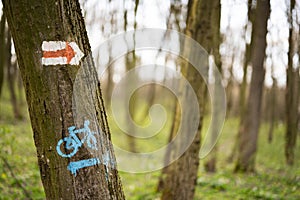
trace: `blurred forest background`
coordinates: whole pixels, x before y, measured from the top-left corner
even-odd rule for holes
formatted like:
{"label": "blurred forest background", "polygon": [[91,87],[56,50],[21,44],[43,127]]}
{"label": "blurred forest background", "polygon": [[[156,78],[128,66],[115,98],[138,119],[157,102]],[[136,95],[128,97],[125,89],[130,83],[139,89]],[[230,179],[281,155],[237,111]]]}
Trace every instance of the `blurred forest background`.
{"label": "blurred forest background", "polygon": [[[270,0],[270,4],[260,0],[216,0],[210,1],[174,0],[154,1],[124,0],[80,0],[92,49],[96,48],[102,42],[119,33],[130,30],[149,28],[173,29],[189,35],[199,42],[211,56],[221,73],[227,97],[227,113],[221,136],[214,150],[204,159],[200,160],[200,166],[196,168],[196,181],[194,199],[300,199],[300,120],[299,94],[300,86],[299,72],[300,34],[300,2],[295,0]],[[38,168],[36,154],[24,91],[11,36],[6,21],[5,15],[0,11],[0,150],[0,199],[45,199]],[[144,54],[132,52],[119,62],[113,63],[101,78],[102,88],[106,105],[113,143],[131,152],[148,152],[153,151],[168,143],[176,126],[176,99],[171,92],[158,85],[149,85],[139,89],[131,98],[130,107],[131,114],[136,123],[142,126],[149,123],[148,111],[152,104],[162,104],[167,112],[167,120],[159,134],[147,140],[133,138],[128,136],[118,127],[112,116],[109,102],[114,87],[125,73],[137,65],[145,64],[150,60],[156,60],[161,65],[177,66],[176,58],[171,55],[149,51]],[[165,177],[173,176],[176,170],[169,170],[171,166],[160,171],[138,174],[120,172],[126,199],[168,199],[163,196],[171,180]],[[205,133],[211,121],[208,107],[205,113],[201,132]],[[202,30],[202,37],[193,35],[197,27]],[[155,73],[164,78],[164,71],[158,69]],[[187,173],[191,170],[187,168]]]}

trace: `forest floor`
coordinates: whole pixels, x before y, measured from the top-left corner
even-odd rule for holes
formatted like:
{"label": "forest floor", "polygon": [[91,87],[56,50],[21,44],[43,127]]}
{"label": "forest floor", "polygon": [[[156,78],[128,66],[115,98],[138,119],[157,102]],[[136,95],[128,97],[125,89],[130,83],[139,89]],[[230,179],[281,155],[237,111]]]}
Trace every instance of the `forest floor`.
{"label": "forest floor", "polygon": [[[249,174],[233,173],[234,163],[228,163],[227,158],[231,152],[238,126],[238,119],[230,118],[225,123],[221,137],[218,143],[218,150],[217,173],[206,173],[203,166],[204,160],[200,161],[201,165],[198,178],[195,199],[286,199],[295,200],[300,199],[300,145],[299,138],[296,150],[295,166],[291,167],[285,165],[284,152],[284,136],[285,128],[282,123],[277,123],[274,133],[274,138],[271,144],[267,140],[268,125],[263,123],[260,131],[258,149],[256,160],[256,173]],[[12,108],[9,100],[7,91],[5,89],[0,101],[0,200],[9,199],[30,199],[26,195],[34,199],[45,199],[42,185],[40,179],[35,149],[30,122],[26,108],[26,103],[22,107],[22,112],[25,116],[23,120],[15,120],[12,113]],[[155,199],[159,199],[160,195],[156,192],[156,188],[160,173],[160,171],[141,174],[120,173],[127,199],[140,200]],[[148,143],[150,150],[152,144],[156,143]]]}

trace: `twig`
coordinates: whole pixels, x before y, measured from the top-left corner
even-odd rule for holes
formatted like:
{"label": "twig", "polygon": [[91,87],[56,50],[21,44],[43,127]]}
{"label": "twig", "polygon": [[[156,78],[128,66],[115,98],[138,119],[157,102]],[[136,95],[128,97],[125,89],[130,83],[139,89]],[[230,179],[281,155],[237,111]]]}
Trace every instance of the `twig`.
{"label": "twig", "polygon": [[7,159],[1,156],[1,158],[3,161],[5,166],[9,171],[11,175],[15,180],[18,187],[21,188],[21,189],[26,197],[31,200],[33,199],[30,194],[24,186],[23,187],[22,181],[17,178],[12,169],[12,168],[8,162]]}

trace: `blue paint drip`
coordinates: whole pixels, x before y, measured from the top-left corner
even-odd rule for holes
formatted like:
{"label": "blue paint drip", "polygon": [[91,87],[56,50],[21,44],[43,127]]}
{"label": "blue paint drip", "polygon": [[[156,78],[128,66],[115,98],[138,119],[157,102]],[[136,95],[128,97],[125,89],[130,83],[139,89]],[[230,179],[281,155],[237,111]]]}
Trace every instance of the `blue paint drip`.
{"label": "blue paint drip", "polygon": [[70,162],[67,168],[72,174],[76,176],[78,170],[83,168],[93,166],[99,164],[100,164],[100,160],[97,158],[93,158],[89,159],[79,161],[71,162]]}

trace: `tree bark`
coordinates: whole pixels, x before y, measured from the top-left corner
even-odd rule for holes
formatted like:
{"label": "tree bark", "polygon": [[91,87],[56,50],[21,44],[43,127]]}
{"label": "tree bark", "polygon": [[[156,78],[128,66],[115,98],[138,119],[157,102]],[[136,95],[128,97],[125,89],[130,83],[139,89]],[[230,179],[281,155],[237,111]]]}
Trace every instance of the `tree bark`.
{"label": "tree bark", "polygon": [[238,145],[238,157],[235,169],[235,171],[254,171],[255,165],[255,156],[257,145],[257,140],[260,123],[260,117],[262,97],[264,82],[265,73],[264,64],[265,53],[266,45],[267,23],[270,11],[270,0],[257,0],[257,6],[255,12],[255,17],[253,25],[253,33],[251,43],[251,62],[253,70],[251,80],[249,96],[244,119],[242,119],[242,123],[239,130]]}
{"label": "tree bark", "polygon": [[[199,155],[201,140],[201,133],[203,117],[204,102],[206,87],[201,77],[192,66],[185,63],[181,64],[181,70],[197,94],[201,115],[198,128],[198,132],[194,138],[192,143],[180,158],[167,167],[162,176],[164,183],[160,183],[162,187],[162,200],[181,200],[183,199],[188,200],[193,199],[197,177],[199,162]],[[214,24],[212,19],[215,15],[215,12],[219,10],[220,4],[219,0],[208,1],[200,0],[193,1],[189,1],[188,6],[188,10],[185,34],[191,37],[201,44],[209,53],[214,50],[213,36],[211,35]],[[179,111],[180,109],[178,103],[176,107],[174,126],[172,130],[177,132],[181,120]],[[185,132],[188,138],[189,132]],[[176,132],[175,133],[171,133],[171,135],[176,135]],[[183,52],[187,50],[183,48]],[[184,96],[188,96],[186,93]]]}
{"label": "tree bark", "polygon": [[[47,0],[43,1],[3,0],[4,9],[14,42],[20,70],[26,93],[26,97],[33,131],[41,177],[47,199],[124,199],[121,183],[116,169],[113,165],[115,159],[106,118],[100,87],[93,61],[90,55],[90,47],[83,19],[78,1],[68,0]],[[91,131],[95,131],[95,137],[102,145],[98,147],[103,151],[92,152],[84,144],[75,156],[66,158],[60,156],[55,149],[60,139],[70,137],[69,132],[74,125],[77,116],[73,114],[72,95],[75,91],[73,86],[78,70],[85,68],[89,82],[85,84],[96,82],[96,87],[93,99],[94,111],[97,120],[91,122],[94,126]],[[46,66],[41,64],[43,41],[59,41],[76,42],[86,57],[78,65],[56,65]],[[102,161],[95,164],[95,159],[91,167],[82,167],[75,174],[70,172],[70,164],[93,158],[95,156]],[[90,120],[85,117],[80,124],[76,124],[76,130],[83,126],[83,120]],[[105,159],[110,161],[105,163],[103,149],[107,150]]]}
{"label": "tree bark", "polygon": [[293,66],[293,59],[295,52],[295,39],[293,36],[293,18],[292,13],[294,9],[295,5],[295,0],[291,0],[290,11],[289,15],[290,19],[289,40],[288,64],[287,73],[286,99],[286,130],[285,141],[286,139],[285,150],[286,162],[289,166],[294,164],[294,156],[295,152],[294,151],[296,144],[297,137],[298,131],[298,114],[299,92],[299,66],[295,69]]}

